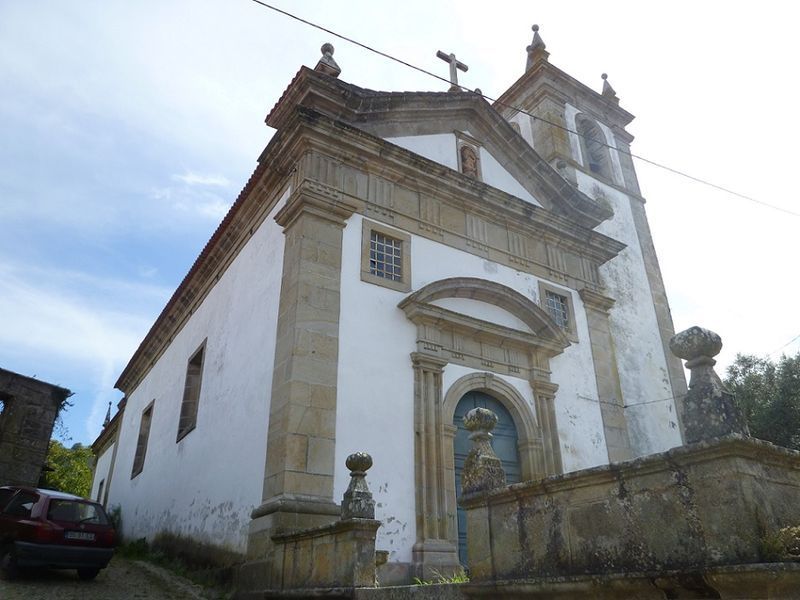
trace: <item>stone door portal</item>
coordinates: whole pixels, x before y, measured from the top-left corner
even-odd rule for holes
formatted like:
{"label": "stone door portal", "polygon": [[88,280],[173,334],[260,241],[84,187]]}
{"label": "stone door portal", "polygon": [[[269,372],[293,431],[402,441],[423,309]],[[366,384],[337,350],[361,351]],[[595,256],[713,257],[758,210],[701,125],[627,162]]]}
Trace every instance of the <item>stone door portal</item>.
{"label": "stone door portal", "polygon": [[[469,410],[479,407],[486,408],[494,412],[498,418],[498,422],[493,432],[492,446],[497,456],[501,459],[502,465],[506,473],[507,483],[515,483],[521,481],[521,471],[518,447],[518,435],[511,414],[498,400],[488,394],[478,391],[470,391],[463,396],[456,407],[453,423],[457,428],[454,444],[455,482],[457,498],[461,493],[461,475],[466,457],[470,449],[469,432],[464,428],[463,417]],[[457,508],[458,546],[459,559],[462,565],[466,565],[466,518],[462,507]]]}

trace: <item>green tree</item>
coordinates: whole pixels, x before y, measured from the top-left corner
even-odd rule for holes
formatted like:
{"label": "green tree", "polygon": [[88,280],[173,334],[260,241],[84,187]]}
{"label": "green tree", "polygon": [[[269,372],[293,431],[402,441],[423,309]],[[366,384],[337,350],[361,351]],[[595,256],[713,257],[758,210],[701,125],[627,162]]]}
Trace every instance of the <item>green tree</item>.
{"label": "green tree", "polygon": [[41,483],[42,487],[61,491],[84,497],[88,497],[91,491],[92,473],[90,465],[93,456],[91,449],[80,444],[75,444],[69,449],[56,440],[50,440],[46,464],[54,470],[44,472]]}
{"label": "green tree", "polygon": [[793,357],[783,356],[776,362],[755,356],[738,354],[734,362],[726,370],[725,384],[735,395],[753,436],[785,447],[800,450],[800,353]]}

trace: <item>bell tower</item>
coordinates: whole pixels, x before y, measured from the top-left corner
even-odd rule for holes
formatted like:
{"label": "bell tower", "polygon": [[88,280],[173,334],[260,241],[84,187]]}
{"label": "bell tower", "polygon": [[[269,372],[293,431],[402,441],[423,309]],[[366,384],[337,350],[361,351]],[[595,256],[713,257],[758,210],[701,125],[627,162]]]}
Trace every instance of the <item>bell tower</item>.
{"label": "bell tower", "polygon": [[639,187],[630,153],[630,144],[634,138],[624,129],[635,117],[619,106],[619,99],[604,72],[602,89],[599,93],[580,82],[549,62],[549,53],[539,31],[538,25],[533,25],[533,40],[527,48],[527,58],[525,72],[493,105],[508,121],[519,124],[520,131],[537,152],[570,181],[577,182],[576,171],[581,171],[604,182],[639,195]]}
{"label": "bell tower", "polygon": [[[587,290],[579,291],[587,314],[595,315],[603,327],[592,327],[592,333],[605,330],[612,350],[600,338],[591,340],[596,370],[596,378],[610,460],[619,460],[658,450],[649,440],[648,421],[660,422],[676,434],[670,443],[680,443],[683,425],[679,422],[680,406],[687,389],[682,367],[667,347],[674,330],[662,277],[630,151],[633,136],[624,129],[635,117],[620,106],[619,99],[606,74],[602,73],[602,88],[597,92],[552,64],[538,25],[533,25],[533,39],[526,49],[527,57],[524,74],[501,95],[493,106],[559,174],[586,195],[613,211],[613,217],[595,228],[627,244],[626,249],[599,270],[603,286],[600,295]],[[654,369],[659,373],[658,378],[666,384],[661,397],[645,398],[636,378]],[[659,354],[655,368],[642,356],[654,356],[654,351]],[[652,310],[644,300],[650,295]],[[648,337],[657,330],[657,337]]]}

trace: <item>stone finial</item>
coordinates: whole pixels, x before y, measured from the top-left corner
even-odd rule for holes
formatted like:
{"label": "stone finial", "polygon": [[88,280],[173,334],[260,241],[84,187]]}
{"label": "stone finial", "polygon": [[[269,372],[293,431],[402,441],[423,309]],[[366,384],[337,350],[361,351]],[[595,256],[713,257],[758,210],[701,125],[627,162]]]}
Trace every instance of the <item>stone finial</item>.
{"label": "stone finial", "polygon": [[535,23],[532,27],[533,37],[531,44],[526,48],[528,56],[526,66],[526,71],[530,70],[534,65],[541,60],[546,62],[550,54],[545,50],[546,46],[539,33],[539,26]]}
{"label": "stone finial", "polygon": [[481,491],[485,491],[504,486],[506,482],[506,477],[500,460],[495,454],[491,445],[491,431],[496,426],[498,419],[496,414],[490,410],[483,408],[476,408],[469,411],[465,416],[463,420],[465,428],[472,433],[469,436],[474,445],[466,457],[461,477],[462,493],[467,494]]}
{"label": "stone finial", "polygon": [[375,504],[371,493],[368,488],[365,477],[367,471],[373,464],[372,457],[366,452],[357,452],[348,456],[345,464],[350,471],[351,481],[343,497],[341,511],[343,520],[355,518],[368,519],[374,519],[375,513]]}
{"label": "stone finial", "polygon": [[702,360],[713,366],[717,362],[712,358],[720,353],[722,346],[722,341],[720,335],[696,325],[673,336],[669,343],[671,351],[678,357],[687,361],[687,368],[693,369],[695,361]]}
{"label": "stone finial", "polygon": [[337,78],[341,72],[341,69],[333,58],[334,46],[330,43],[326,43],[322,45],[321,50],[322,55],[314,70]]}
{"label": "stone finial", "polygon": [[606,98],[619,102],[615,91],[608,81],[608,76],[606,73],[602,73],[601,77],[603,81],[602,94]]}
{"label": "stone finial", "polygon": [[709,330],[694,326],[673,336],[669,343],[672,353],[679,358],[686,360],[686,368],[690,370],[689,390],[683,402],[682,415],[686,444],[694,443],[733,434],[749,435],[748,428],[732,394],[726,389],[713,367],[716,363],[713,357],[720,353],[722,342],[719,335]]}
{"label": "stone finial", "polygon": [[109,425],[111,418],[111,410],[112,402],[110,401],[109,400],[107,412],[103,423],[103,428],[107,427]]}

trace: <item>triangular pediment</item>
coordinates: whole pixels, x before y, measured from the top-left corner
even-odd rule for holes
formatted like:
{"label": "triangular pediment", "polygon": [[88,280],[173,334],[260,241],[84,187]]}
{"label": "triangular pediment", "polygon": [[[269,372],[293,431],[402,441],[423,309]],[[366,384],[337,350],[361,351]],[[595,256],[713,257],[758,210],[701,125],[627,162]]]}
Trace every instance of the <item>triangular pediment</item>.
{"label": "triangular pediment", "polygon": [[468,132],[535,202],[548,210],[565,216],[590,229],[612,216],[611,212],[581,192],[565,179],[527,143],[515,129],[487,102],[478,94],[470,92],[379,92],[358,87],[303,67],[267,118],[267,124],[279,130],[297,105],[307,106],[382,139],[402,138]]}

